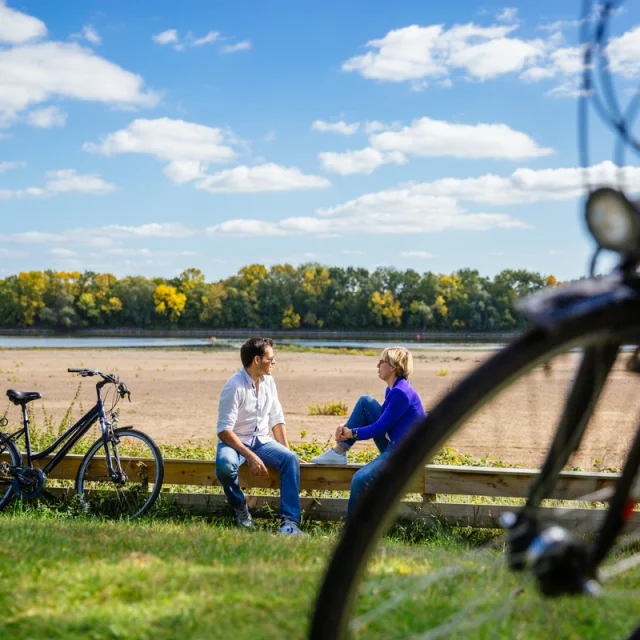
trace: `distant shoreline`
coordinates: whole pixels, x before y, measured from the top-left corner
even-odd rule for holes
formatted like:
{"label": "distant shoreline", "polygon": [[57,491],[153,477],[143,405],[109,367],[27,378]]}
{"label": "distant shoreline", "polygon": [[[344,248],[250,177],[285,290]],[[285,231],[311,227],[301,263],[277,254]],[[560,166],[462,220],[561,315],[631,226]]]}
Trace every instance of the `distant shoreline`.
{"label": "distant shoreline", "polygon": [[450,342],[506,342],[517,336],[518,332],[466,332],[408,331],[372,331],[289,330],[261,328],[237,329],[148,329],[130,328],[108,329],[87,329],[63,332],[39,328],[16,328],[14,329],[0,329],[0,336],[73,338],[92,337],[96,338],[121,337],[180,338],[188,337],[197,338],[230,338],[245,339],[251,336],[269,336],[275,339],[330,340],[407,340],[419,342],[445,341]]}

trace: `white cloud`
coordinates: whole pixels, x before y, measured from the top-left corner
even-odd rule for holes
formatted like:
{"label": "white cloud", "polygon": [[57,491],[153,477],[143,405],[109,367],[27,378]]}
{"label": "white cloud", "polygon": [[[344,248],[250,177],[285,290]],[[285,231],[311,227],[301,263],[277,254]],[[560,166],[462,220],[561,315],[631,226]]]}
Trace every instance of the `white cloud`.
{"label": "white cloud", "polygon": [[[367,52],[353,57],[343,63],[342,69],[347,72],[356,72],[367,78],[391,82],[409,82],[412,89],[418,91],[425,89],[431,80],[442,86],[450,86],[457,69],[465,80],[484,81],[510,73],[519,73],[523,81],[534,82],[552,78],[560,79],[556,89],[548,92],[552,96],[574,96],[579,90],[578,80],[573,78],[581,73],[583,65],[582,49],[578,47],[563,47],[562,29],[578,25],[581,21],[561,21],[538,27],[550,34],[544,39],[525,39],[516,37],[514,33],[519,27],[516,8],[505,8],[496,16],[503,24],[484,27],[469,23],[445,29],[443,25],[413,25],[390,31],[382,38],[366,42]],[[640,75],[640,26],[636,26],[625,33],[610,40],[606,52],[610,60],[612,71],[628,78]]]}
{"label": "white cloud", "polygon": [[245,40],[235,44],[230,45],[226,45],[222,47],[222,53],[229,54],[241,51],[249,50],[252,48],[252,44],[249,40]]}
{"label": "white cloud", "polygon": [[23,161],[2,161],[0,164],[0,174],[8,170],[20,168],[25,168],[27,165],[27,163]]}
{"label": "white cloud", "polygon": [[56,106],[50,106],[30,111],[26,116],[26,120],[29,125],[41,128],[50,128],[56,126],[65,126],[67,115],[63,110]]}
{"label": "white cloud", "polygon": [[401,152],[384,152],[374,148],[370,147],[361,150],[341,152],[323,152],[318,155],[322,167],[326,170],[342,175],[361,174],[370,174],[377,168],[382,165],[391,163],[401,165],[406,164],[406,157]]}
{"label": "white cloud", "polygon": [[[565,200],[578,197],[584,193],[583,171],[580,167],[537,170],[519,168],[506,178],[489,174],[475,178],[460,179],[450,178],[402,186],[364,195],[336,206],[317,210],[316,217],[292,217],[273,222],[250,219],[227,220],[206,230],[213,235],[255,236],[342,235],[354,233],[395,234],[421,234],[452,230],[479,231],[501,228],[526,229],[529,225],[509,215],[494,213],[477,213],[469,211],[459,204],[465,201],[483,204],[502,205],[530,204],[535,202]],[[612,162],[604,162],[590,168],[589,172],[592,185],[615,184],[618,172]],[[623,171],[629,192],[640,192],[640,167],[625,167]],[[406,252],[405,257],[423,257],[414,252]]]}
{"label": "white cloud", "polygon": [[[176,29],[169,29],[160,33],[152,35],[152,40],[156,43],[162,45],[173,45],[173,49],[177,51],[182,51],[186,48],[199,47],[206,45],[220,42],[226,40],[219,31],[209,31],[203,36],[196,38],[190,30],[182,40],[181,40]],[[234,44],[222,45],[219,51],[224,54],[229,54],[245,50],[250,50],[253,44],[248,39]]]}
{"label": "white cloud", "polygon": [[554,152],[549,148],[541,148],[528,135],[512,129],[504,124],[489,124],[465,125],[430,119],[425,117],[415,121],[410,125],[397,132],[391,131],[373,135],[369,140],[375,148],[386,151],[393,151],[422,156],[442,156],[472,158],[493,158],[518,159],[545,156]]}
{"label": "white cloud", "polygon": [[197,231],[180,223],[150,223],[136,226],[110,225],[103,227],[102,231],[112,237],[124,237],[128,236],[143,237],[179,238],[192,237]]}
{"label": "white cloud", "polygon": [[[101,254],[107,253],[111,255],[132,255],[147,256],[151,255],[151,251],[145,248],[135,249],[121,246],[123,241],[135,239],[171,238],[180,239],[194,236],[199,231],[179,223],[151,223],[135,226],[117,225],[89,228],[74,228],[55,233],[30,231],[12,234],[0,235],[0,242],[10,242],[15,244],[44,246],[53,245],[53,250],[61,257],[71,256],[62,252],[71,251],[65,247],[99,248]],[[193,251],[179,251],[177,252],[160,252],[155,255],[193,255]]]}
{"label": "white cloud", "polygon": [[[414,192],[439,197],[450,197],[463,201],[497,205],[524,204],[546,201],[565,200],[578,197],[584,193],[584,170],[580,167],[534,170],[527,168],[518,168],[508,178],[489,174],[475,178],[458,179],[448,178],[415,184],[411,187]],[[619,169],[609,160],[589,168],[590,183],[595,186],[617,184]],[[621,172],[629,192],[640,192],[640,167],[625,167]]]}
{"label": "white cloud", "polygon": [[205,166],[199,160],[174,160],[163,169],[163,173],[171,180],[177,184],[182,184],[204,176]]}
{"label": "white cloud", "polygon": [[334,123],[330,123],[320,120],[314,120],[311,127],[313,131],[337,133],[343,135],[352,135],[358,131],[360,124],[359,122],[348,124],[342,120]]}
{"label": "white cloud", "polygon": [[526,224],[505,214],[471,213],[460,207],[454,198],[433,196],[422,193],[419,189],[409,186],[368,194],[334,207],[316,210],[317,217],[293,217],[274,222],[246,219],[229,220],[209,228],[207,232],[212,235],[257,236],[290,236],[310,234],[332,236],[354,233],[393,234],[420,234],[451,230],[464,230],[477,231],[495,228],[528,228]]}
{"label": "white cloud", "polygon": [[206,35],[200,38],[193,38],[190,33],[188,36],[190,46],[198,47],[203,45],[212,43],[218,40],[221,35],[219,31],[209,31]]}
{"label": "white cloud", "polygon": [[45,187],[46,193],[59,193],[74,192],[99,195],[108,193],[116,189],[115,185],[107,183],[97,174],[92,174],[78,175],[76,171],[72,169],[49,171],[46,175],[50,178]]}
{"label": "white cloud", "polygon": [[30,187],[23,189],[0,189],[0,200],[40,198],[45,198],[64,193],[80,193],[92,195],[103,195],[111,192],[116,189],[115,185],[106,182],[97,174],[78,174],[74,169],[66,169],[46,172],[48,180],[44,187]]}
{"label": "white cloud", "polygon": [[[541,147],[525,133],[514,130],[504,124],[484,124],[468,125],[436,120],[425,117],[414,121],[411,125],[373,134],[369,137],[370,147],[356,151],[347,151],[342,153],[324,152],[319,154],[319,159],[324,169],[344,175],[359,173],[368,174],[381,165],[389,163],[402,164],[406,163],[406,155],[469,158],[492,158],[512,160],[545,156],[553,153],[553,149]],[[379,123],[375,123],[374,130],[379,130]]]}
{"label": "white cloud", "polygon": [[496,17],[500,22],[511,23],[516,22],[518,18],[518,9],[513,7],[505,7],[498,13]]}
{"label": "white cloud", "polygon": [[158,44],[163,45],[174,43],[178,41],[177,30],[175,29],[169,29],[160,33],[152,35],[152,40]]}
{"label": "white cloud", "polygon": [[609,57],[612,71],[619,73],[628,78],[637,75],[640,71],[640,26],[637,26],[619,37],[611,39],[607,49],[607,53]]}
{"label": "white cloud", "polygon": [[434,256],[428,252],[422,251],[404,251],[399,253],[399,257],[404,258],[419,258],[424,259],[431,258]]}
{"label": "white cloud", "polygon": [[[414,25],[390,31],[383,38],[370,41],[365,46],[371,50],[364,54],[350,58],[343,64],[342,69],[348,72],[357,72],[367,78],[393,82],[422,81],[428,78],[444,78],[450,75],[452,69],[460,69],[475,79],[483,80],[503,74],[521,70],[525,66],[544,54],[545,46],[542,40],[527,41],[509,36],[518,25],[506,25],[483,27],[470,23],[463,25],[456,25],[446,31],[442,25],[419,26]],[[419,82],[413,88],[422,89],[425,82]]]}
{"label": "white cloud", "polygon": [[[230,132],[220,129],[181,120],[166,118],[156,119],[137,119],[130,123],[128,127],[106,135],[99,144],[85,143],[83,149],[109,156],[124,153],[135,153],[151,155],[161,160],[176,161],[194,161],[218,163],[228,162],[238,155],[231,145],[236,141]],[[174,168],[168,172],[180,173]]]}
{"label": "white cloud", "polygon": [[270,130],[265,134],[264,138],[264,142],[270,143],[276,140],[276,136],[275,131],[271,130]]}
{"label": "white cloud", "polygon": [[158,102],[159,95],[144,88],[144,81],[140,76],[127,71],[75,43],[45,42],[34,44],[26,44],[7,49],[0,49],[0,119],[10,120],[23,110],[54,97],[100,102],[125,108],[151,106]]}
{"label": "white cloud", "polygon": [[391,123],[386,123],[375,120],[365,122],[364,129],[366,134],[370,134],[375,133],[382,131],[389,130],[397,130],[402,127],[402,123],[399,121],[394,121]]}
{"label": "white cloud", "polygon": [[243,165],[208,176],[195,184],[197,188],[213,193],[223,192],[227,193],[242,192],[285,191],[298,189],[325,188],[332,185],[326,178],[303,174],[299,169],[283,167],[273,163],[267,163],[251,167]]}
{"label": "white cloud", "polygon": [[92,25],[85,25],[82,30],[82,32],[77,34],[73,34],[71,37],[75,39],[82,40],[86,40],[94,45],[100,45],[102,42],[102,38],[96,31]]}
{"label": "white cloud", "polygon": [[38,19],[17,11],[6,6],[5,0],[0,0],[0,43],[7,43],[11,45],[23,43],[34,39],[43,37],[48,33],[45,24]]}
{"label": "white cloud", "polygon": [[344,249],[346,250],[341,250],[340,253],[344,255],[365,255],[365,252],[361,250],[354,250]]}
{"label": "white cloud", "polygon": [[68,258],[77,256],[77,253],[75,251],[63,248],[53,248],[47,252],[54,257],[59,258]]}

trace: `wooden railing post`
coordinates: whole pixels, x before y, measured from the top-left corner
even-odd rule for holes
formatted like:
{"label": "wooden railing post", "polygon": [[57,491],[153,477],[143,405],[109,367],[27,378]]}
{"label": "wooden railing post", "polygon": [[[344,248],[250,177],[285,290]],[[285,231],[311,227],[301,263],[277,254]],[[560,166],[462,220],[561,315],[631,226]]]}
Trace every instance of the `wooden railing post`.
{"label": "wooden railing post", "polygon": [[427,503],[437,502],[437,494],[430,491],[429,482],[429,473],[428,468],[426,465],[423,469],[423,491],[422,495],[423,499],[423,507]]}

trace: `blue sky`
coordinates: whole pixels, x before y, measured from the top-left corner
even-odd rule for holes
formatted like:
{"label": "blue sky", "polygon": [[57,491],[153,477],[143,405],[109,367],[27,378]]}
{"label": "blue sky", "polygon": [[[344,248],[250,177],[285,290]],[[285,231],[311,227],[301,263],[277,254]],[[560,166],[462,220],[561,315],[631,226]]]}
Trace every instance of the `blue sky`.
{"label": "blue sky", "polygon": [[[173,2],[0,0],[0,276],[32,269],[82,270],[170,277],[189,267],[200,268],[210,280],[229,276],[245,264],[317,261],[329,265],[387,266],[445,273],[468,266],[490,276],[506,268],[525,268],[567,279],[584,275],[592,248],[579,211],[582,179],[578,167],[575,115],[580,57],[577,42],[579,2],[549,1],[512,3],[399,1],[299,2]],[[627,100],[640,74],[639,8],[631,3],[615,17],[609,52],[621,100]],[[613,136],[596,124],[591,132],[593,174],[599,182],[611,181]],[[640,171],[631,165],[627,171],[629,184],[640,183]]]}

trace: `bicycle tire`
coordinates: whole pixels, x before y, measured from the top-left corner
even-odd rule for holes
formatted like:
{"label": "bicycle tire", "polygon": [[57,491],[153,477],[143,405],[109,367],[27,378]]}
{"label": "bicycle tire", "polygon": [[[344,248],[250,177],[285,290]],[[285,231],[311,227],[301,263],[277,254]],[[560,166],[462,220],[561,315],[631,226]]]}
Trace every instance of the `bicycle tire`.
{"label": "bicycle tire", "polygon": [[[120,448],[123,438],[130,437],[138,440],[146,446],[151,455],[146,457],[152,460],[154,465],[152,482],[149,482],[148,467],[144,463],[141,474],[140,463],[132,462],[123,464],[123,470],[140,479],[137,485],[130,482],[126,485],[135,491],[135,486],[143,487],[152,484],[153,488],[144,498],[141,504],[134,505],[125,497],[123,492],[118,493],[118,485],[106,473],[106,465],[96,462],[96,472],[91,476],[91,463],[100,452],[104,453],[104,442],[101,437],[92,445],[81,462],[76,477],[76,491],[85,510],[99,514],[107,514],[112,518],[123,517],[130,520],[141,517],[151,509],[160,494],[164,475],[164,465],[161,452],[153,440],[146,433],[127,427],[114,429],[114,434],[120,441]],[[124,514],[117,515],[116,511],[121,508]],[[105,491],[110,491],[113,495],[106,494]]]}
{"label": "bicycle tire", "polygon": [[355,592],[368,559],[386,525],[392,519],[394,506],[404,494],[414,475],[467,420],[497,394],[505,389],[526,373],[550,358],[573,347],[609,342],[638,341],[640,330],[640,310],[637,304],[631,302],[596,310],[583,316],[566,319],[554,326],[552,332],[534,327],[489,359],[465,378],[430,411],[428,415],[396,448],[380,475],[374,480],[345,527],[328,566],[317,599],[309,630],[309,640],[336,640],[346,637],[348,618],[352,609]]}
{"label": "bicycle tire", "polygon": [[[16,444],[10,440],[5,440],[0,447],[0,455],[7,453],[9,454],[11,461],[11,466],[20,467],[22,466],[22,456]],[[5,478],[8,483],[7,489],[3,492],[0,487],[0,510],[4,509],[13,499],[15,495],[11,481],[12,479],[10,476]],[[0,438],[7,437],[8,434],[0,433]]]}

